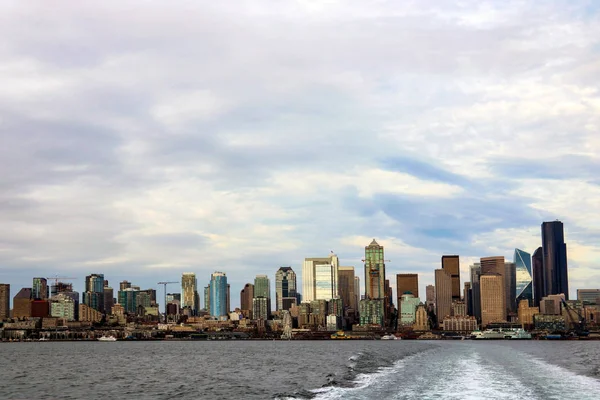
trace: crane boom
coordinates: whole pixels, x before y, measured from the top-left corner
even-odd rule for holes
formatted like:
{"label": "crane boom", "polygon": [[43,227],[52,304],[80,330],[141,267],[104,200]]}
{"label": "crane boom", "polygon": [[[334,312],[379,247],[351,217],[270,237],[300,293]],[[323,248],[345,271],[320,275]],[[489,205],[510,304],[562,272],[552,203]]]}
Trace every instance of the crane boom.
{"label": "crane boom", "polygon": [[167,323],[167,285],[170,284],[175,284],[180,282],[172,281],[161,281],[156,284],[163,285],[164,289],[164,309],[165,323]]}

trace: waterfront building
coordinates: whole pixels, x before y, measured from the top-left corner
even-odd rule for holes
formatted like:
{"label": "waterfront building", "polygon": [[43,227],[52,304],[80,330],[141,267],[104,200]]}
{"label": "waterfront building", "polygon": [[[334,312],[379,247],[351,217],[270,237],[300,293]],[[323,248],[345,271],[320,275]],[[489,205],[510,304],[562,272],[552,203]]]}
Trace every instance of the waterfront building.
{"label": "waterfront building", "polygon": [[428,318],[427,307],[422,303],[417,306],[415,313],[415,322],[413,325],[413,330],[418,331],[426,331],[430,330],[429,322]]}
{"label": "waterfront building", "polygon": [[481,321],[481,296],[480,285],[481,267],[481,263],[475,263],[470,266],[471,288],[471,295],[472,293],[471,301],[472,315],[475,316],[478,321]]}
{"label": "waterfront building", "polygon": [[533,288],[534,300],[534,306],[539,306],[541,299],[545,296],[544,281],[543,253],[542,247],[539,247],[534,253],[532,257]]}
{"label": "waterfront building", "polygon": [[552,332],[562,332],[566,331],[566,321],[564,316],[560,315],[548,315],[538,314],[534,316],[534,329],[536,330]]}
{"label": "waterfront building", "polygon": [[539,311],[539,307],[530,306],[529,300],[527,298],[523,298],[519,303],[518,308],[518,319],[524,329],[532,329],[534,324],[534,316],[540,313]]}
{"label": "waterfront building", "polygon": [[225,273],[220,272],[211,273],[210,292],[210,315],[218,319],[226,318],[228,314],[226,309],[227,301],[227,278]]}
{"label": "waterfront building", "polygon": [[270,301],[267,297],[259,296],[253,298],[252,303],[252,311],[253,319],[258,320],[268,320],[269,316],[269,307],[268,305]]}
{"label": "waterfront building", "polygon": [[360,325],[364,326],[367,325],[374,325],[372,324],[383,326],[384,324],[385,313],[384,308],[384,299],[362,299],[359,304],[359,309]]}
{"label": "waterfront building", "polygon": [[38,277],[33,278],[32,293],[32,300],[44,300],[48,299],[48,287],[46,278]]}
{"label": "waterfront building", "polygon": [[305,258],[303,265],[302,275],[303,283],[303,297],[302,301],[309,303],[314,300],[327,300],[338,296],[338,281],[339,259],[335,254],[331,253],[329,257],[325,258]]}
{"label": "waterfront building", "polygon": [[399,309],[401,302],[401,298],[403,294],[412,294],[415,298],[419,298],[418,284],[418,274],[397,274],[396,276],[397,296],[398,300],[397,304]]}
{"label": "waterfront building", "polygon": [[515,249],[513,260],[516,271],[516,289],[515,304],[520,304],[521,300],[525,299],[529,301],[529,305],[533,305],[533,277],[531,261],[531,255],[523,250]]}
{"label": "waterfront building", "polygon": [[562,300],[566,299],[566,294],[558,294],[556,295],[549,295],[545,297],[540,300],[540,313],[546,315],[562,315]]}
{"label": "waterfront building", "polygon": [[502,275],[490,272],[480,276],[481,306],[481,313],[482,325],[485,326],[492,322],[502,322],[506,320],[506,310],[504,300],[505,291],[504,286],[504,279]]}
{"label": "waterfront building", "polygon": [[467,316],[467,306],[465,302],[463,301],[453,301],[452,306],[451,315],[454,316]]}
{"label": "waterfront building", "polygon": [[400,313],[399,324],[403,326],[411,326],[415,324],[416,318],[416,312],[417,306],[421,303],[419,299],[413,295],[407,293],[403,294],[399,300],[400,308]]}
{"label": "waterfront building", "polygon": [[505,296],[506,302],[507,314],[516,312],[516,264],[511,262],[505,262],[505,269],[504,273],[505,283],[505,290],[506,292]]}
{"label": "waterfront building", "polygon": [[581,302],[585,305],[600,305],[600,289],[577,289],[577,300]]}
{"label": "waterfront building", "polygon": [[[505,321],[507,316],[506,309],[507,309],[506,302],[506,281],[505,272],[506,268],[505,264],[505,260],[503,256],[494,256],[492,257],[484,257],[480,259],[481,269],[481,276],[486,275],[497,275],[501,276],[502,280],[502,292],[499,296],[498,299],[494,299],[494,305],[496,301],[501,301],[503,309],[502,321]],[[483,291],[480,286],[480,295],[482,299],[482,305],[483,303]],[[483,320],[483,306],[482,308],[482,322]],[[492,304],[488,302],[487,305]]]}
{"label": "waterfront building", "polygon": [[328,301],[326,300],[320,299],[311,301],[310,306],[311,312],[309,317],[309,321],[310,325],[314,328],[322,327],[326,327],[327,321],[326,319],[328,314]]}
{"label": "waterfront building", "polygon": [[451,275],[447,270],[441,269],[436,269],[435,273],[436,315],[438,319],[438,323],[441,324],[444,318],[451,315],[452,295],[452,279]]}
{"label": "waterfront building", "polygon": [[188,308],[192,315],[196,315],[200,308],[198,292],[197,291],[197,283],[196,274],[191,272],[187,272],[182,274],[181,289],[181,304],[183,308]]}
{"label": "waterfront building", "polygon": [[[276,293],[276,311],[287,310],[290,308],[284,308],[283,302],[283,298],[296,297],[297,291],[296,286],[297,288],[296,274],[291,267],[280,267],[275,275]],[[287,302],[288,306],[289,307],[289,302]]]}
{"label": "waterfront building", "polygon": [[339,298],[331,299],[327,302],[327,314],[329,315],[333,315],[337,316],[341,318],[344,314],[344,310],[343,303],[342,299],[338,297]]}
{"label": "waterfront building", "polygon": [[252,319],[252,315],[251,315],[253,308],[254,289],[254,285],[250,283],[246,283],[244,287],[240,293],[240,308],[245,317]]}
{"label": "waterfront building", "polygon": [[10,318],[10,284],[0,284],[0,321]]}
{"label": "waterfront building", "polygon": [[137,314],[138,299],[138,295],[140,291],[129,286],[125,289],[118,292],[118,302],[123,308],[125,313],[130,314]]}
{"label": "waterfront building", "polygon": [[385,282],[386,278],[385,271],[384,247],[378,244],[375,238],[369,245],[365,247],[365,299],[385,299],[386,295],[385,290]]}
{"label": "waterfront building", "polygon": [[31,317],[31,304],[32,288],[23,288],[13,297],[13,318],[18,319]]}
{"label": "waterfront building", "polygon": [[475,317],[469,316],[459,315],[461,316],[449,316],[444,318],[443,323],[443,330],[446,331],[466,333],[470,333],[478,329],[477,321]]}
{"label": "waterfront building", "polygon": [[542,241],[544,288],[543,296],[558,294],[564,294],[567,301],[569,298],[567,262],[567,248],[564,239],[564,232],[563,223],[559,221],[542,222]]}
{"label": "waterfront building", "polygon": [[332,315],[327,315],[326,320],[326,326],[328,331],[336,331],[342,328],[342,319],[340,316]]}
{"label": "waterfront building", "polygon": [[85,277],[85,290],[83,293],[83,304],[84,304],[100,312],[100,313],[104,313],[105,309],[104,304],[104,274],[92,274]]}
{"label": "waterfront building", "polygon": [[441,263],[442,269],[448,273],[451,277],[452,285],[452,301],[457,301],[461,299],[460,271],[460,263],[458,255],[444,255],[441,259]]}
{"label": "waterfront building", "polygon": [[60,293],[51,298],[50,309],[50,315],[53,317],[64,319],[68,321],[76,321],[78,318],[78,313],[79,303],[70,296],[64,293]]}
{"label": "waterfront building", "polygon": [[85,304],[79,304],[79,321],[84,322],[92,322],[92,323],[101,321],[103,317],[103,313]]}
{"label": "waterfront building", "polygon": [[357,299],[355,289],[355,272],[354,267],[344,267],[340,266],[338,269],[339,284],[338,287],[339,291],[339,295],[342,301],[344,309],[350,308],[355,311],[357,310]]}

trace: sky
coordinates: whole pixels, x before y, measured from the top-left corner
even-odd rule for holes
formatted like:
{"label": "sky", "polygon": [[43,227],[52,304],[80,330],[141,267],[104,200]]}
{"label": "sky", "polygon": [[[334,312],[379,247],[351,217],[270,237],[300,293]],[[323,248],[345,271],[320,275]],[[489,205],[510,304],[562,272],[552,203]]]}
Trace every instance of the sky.
{"label": "sky", "polygon": [[232,288],[232,306],[239,305],[239,290],[257,274],[274,275],[279,266],[292,266],[301,280],[302,259],[337,253],[342,265],[354,266],[363,283],[364,248],[374,238],[385,247],[386,270],[393,283],[395,273],[419,273],[421,292],[430,283],[444,253],[461,256],[461,285],[468,277],[469,265],[485,256],[504,256],[511,261],[516,247],[532,253],[541,244],[540,223],[559,219],[565,224],[571,297],[578,288],[600,288],[600,11],[593,1],[304,1],[119,1],[95,2],[0,1],[0,243],[0,282],[10,283],[13,295],[22,287],[30,287],[32,276],[69,276],[81,292],[85,275],[102,272],[114,288],[124,278],[144,288],[158,288],[157,281],[181,281],[181,272],[196,272],[200,292],[214,271],[225,271]]}

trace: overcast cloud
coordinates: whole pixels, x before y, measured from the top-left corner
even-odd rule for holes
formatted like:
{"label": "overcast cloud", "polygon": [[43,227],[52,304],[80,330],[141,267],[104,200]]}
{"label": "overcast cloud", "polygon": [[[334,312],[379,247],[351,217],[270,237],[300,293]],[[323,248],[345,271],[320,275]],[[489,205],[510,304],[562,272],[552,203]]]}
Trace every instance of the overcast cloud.
{"label": "overcast cloud", "polygon": [[123,278],[145,287],[155,287],[158,280],[179,280],[181,272],[194,271],[203,287],[214,270],[225,271],[232,286],[232,306],[239,304],[239,290],[261,272],[273,277],[277,267],[291,265],[300,276],[302,258],[325,256],[332,250],[363,279],[361,257],[373,237],[386,247],[387,273],[419,272],[421,288],[431,283],[442,254],[460,254],[464,281],[470,263],[483,256],[503,255],[511,260],[515,246],[532,253],[541,243],[540,223],[560,218],[566,225],[571,296],[577,288],[600,286],[600,16],[595,2],[455,1],[318,1],[63,2],[5,1],[1,3],[0,34],[0,281],[13,284],[13,292],[31,284],[31,276],[74,276],[80,291],[85,274],[103,273],[115,288]]}

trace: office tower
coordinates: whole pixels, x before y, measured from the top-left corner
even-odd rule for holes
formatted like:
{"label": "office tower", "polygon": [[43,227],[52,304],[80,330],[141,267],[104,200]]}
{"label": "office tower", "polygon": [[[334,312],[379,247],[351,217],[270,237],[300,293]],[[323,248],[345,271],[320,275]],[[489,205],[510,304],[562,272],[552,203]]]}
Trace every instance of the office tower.
{"label": "office tower", "polygon": [[268,320],[269,314],[269,305],[270,301],[268,298],[261,296],[252,299],[252,311],[253,319],[258,320]]}
{"label": "office tower", "polygon": [[413,331],[426,331],[430,329],[428,316],[427,309],[426,305],[422,304],[419,304],[416,310],[415,315],[415,322],[413,326]]}
{"label": "office tower", "polygon": [[492,322],[500,322],[506,320],[506,309],[504,300],[505,292],[504,278],[502,275],[491,272],[480,275],[481,307],[481,315],[482,325],[485,326]]}
{"label": "office tower", "polygon": [[55,285],[51,286],[51,296],[54,296],[58,294],[67,292],[72,294],[73,290],[72,283],[56,282]]}
{"label": "office tower", "polygon": [[402,294],[412,294],[415,298],[419,298],[418,284],[418,274],[397,274],[396,277],[397,292],[398,302],[398,308],[400,308]]}
{"label": "office tower", "polygon": [[179,302],[180,305],[181,301],[181,294],[179,293],[168,293],[166,299],[167,303],[173,302],[175,301]]}
{"label": "office tower", "polygon": [[460,263],[458,255],[443,255],[441,261],[442,269],[449,273],[452,279],[452,301],[459,301],[461,298],[460,271]]}
{"label": "office tower", "polygon": [[412,326],[415,322],[417,305],[421,304],[419,298],[414,296],[411,294],[406,293],[402,294],[398,301],[400,312],[399,321],[399,325],[406,326]]}
{"label": "office tower", "polygon": [[123,291],[128,288],[131,288],[131,282],[124,280],[125,281],[121,281],[119,285],[119,291]]}
{"label": "office tower", "polygon": [[514,313],[517,311],[516,308],[516,264],[511,262],[505,262],[505,271],[504,275],[505,281],[505,294],[507,313]]}
{"label": "office tower", "polygon": [[104,295],[104,305],[106,313],[108,314],[112,312],[112,308],[114,305],[114,292],[113,288],[109,286],[108,280],[104,280],[104,290],[103,288]]}
{"label": "office tower", "polygon": [[123,308],[125,313],[132,314],[137,314],[138,299],[138,295],[140,291],[136,289],[131,287],[124,288],[126,289],[118,291],[118,302]]}
{"label": "office tower", "polygon": [[547,222],[542,223],[542,240],[543,262],[544,286],[545,291],[544,296],[563,293],[567,301],[569,298],[567,262],[567,249],[564,240],[564,236],[563,223],[559,221]]}
{"label": "office tower", "polygon": [[205,310],[210,313],[210,283],[208,286],[204,287],[204,310]]}
{"label": "office tower", "polygon": [[228,315],[231,310],[231,299],[230,284],[227,284],[227,295],[226,308]]}
{"label": "office tower", "polygon": [[342,301],[343,307],[352,309],[354,313],[357,312],[357,301],[355,289],[355,274],[354,267],[344,267],[340,266],[338,269],[338,285],[339,295]]}
{"label": "office tower", "polygon": [[534,300],[534,306],[539,307],[541,299],[546,295],[545,291],[544,282],[543,252],[542,247],[539,247],[534,253],[532,257],[533,288]]}
{"label": "office tower", "polygon": [[373,240],[369,245],[365,247],[365,298],[370,299],[384,299],[386,295],[385,290],[385,268],[384,247],[378,244],[374,238]]}
{"label": "office tower", "polygon": [[13,318],[18,319],[23,318],[27,318],[31,317],[31,304],[32,288],[23,288],[13,297]]}
{"label": "office tower", "polygon": [[46,300],[48,297],[48,289],[47,282],[46,278],[37,277],[33,278],[32,293],[32,300]]}
{"label": "office tower", "polygon": [[72,297],[65,293],[60,293],[52,297],[50,304],[50,315],[53,317],[60,318],[64,319],[68,321],[76,321],[78,318],[78,312],[79,302],[74,300]]}
{"label": "office tower", "polygon": [[0,284],[0,321],[10,318],[10,284]]}
{"label": "office tower", "polygon": [[270,281],[267,275],[256,275],[254,282],[254,297],[264,297],[270,299]]}
{"label": "office tower", "polygon": [[[503,256],[495,256],[493,257],[484,257],[480,259],[481,269],[481,276],[491,274],[496,274],[501,276],[503,281],[503,291],[500,297],[500,301],[502,301],[504,309],[504,312],[502,320],[506,320],[506,304],[505,273],[505,261]],[[480,286],[480,295],[483,300],[483,292]],[[483,321],[483,307],[482,309],[482,323]]]}
{"label": "office tower", "polygon": [[516,287],[515,304],[520,304],[520,300],[527,300],[530,307],[533,303],[533,283],[532,274],[531,255],[523,250],[515,249],[513,262],[515,263],[516,269]]}
{"label": "office tower", "polygon": [[250,283],[246,283],[244,287],[240,293],[240,309],[244,311],[252,311],[253,303],[252,299],[254,298],[254,285]]}
{"label": "office tower", "polygon": [[354,292],[356,299],[356,303],[355,303],[357,308],[354,310],[358,310],[358,305],[360,301],[361,297],[360,280],[361,279],[357,276],[355,276],[354,279]]}
{"label": "office tower", "polygon": [[472,295],[471,299],[472,315],[479,321],[481,321],[481,296],[480,285],[481,267],[481,263],[475,263],[470,266],[470,270],[471,288]]}
{"label": "office tower", "polygon": [[472,293],[471,282],[464,282],[464,292],[463,297],[467,307],[467,314],[465,315],[473,316],[473,305],[472,300],[473,302]]}
{"label": "office tower", "polygon": [[283,308],[283,298],[296,297],[296,275],[291,267],[280,267],[275,275],[276,293],[276,310],[290,310],[288,309]]}
{"label": "office tower", "polygon": [[600,289],[577,289],[577,301],[580,301],[584,305],[600,305]]}
{"label": "office tower", "polygon": [[210,288],[210,315],[217,318],[222,318],[228,315],[226,308],[227,304],[227,278],[225,273],[220,272],[216,272],[211,275]]}
{"label": "office tower", "polygon": [[362,299],[359,304],[359,313],[360,325],[364,326],[369,325],[376,325],[383,326],[385,321],[385,314],[384,299]]}
{"label": "office tower", "polygon": [[104,300],[104,274],[92,274],[85,277],[85,291],[83,294],[83,302],[86,306],[95,310],[101,313],[105,313]]}
{"label": "office tower", "polygon": [[302,301],[309,303],[314,300],[328,300],[338,296],[338,279],[339,259],[335,254],[331,253],[330,257],[322,258],[305,258],[303,265],[302,275],[303,285],[303,297]]}
{"label": "office tower", "polygon": [[429,307],[435,307],[435,286],[433,285],[427,285],[426,288],[426,306]]}
{"label": "office tower", "polygon": [[196,315],[199,308],[197,290],[197,281],[195,273],[188,272],[182,274],[182,278],[181,285],[182,283],[181,296],[182,299],[181,304],[181,308],[189,308],[191,315]]}
{"label": "office tower", "polygon": [[443,269],[435,269],[435,286],[436,308],[436,313],[439,324],[443,321],[444,317],[451,315],[452,297],[452,277],[450,273]]}

